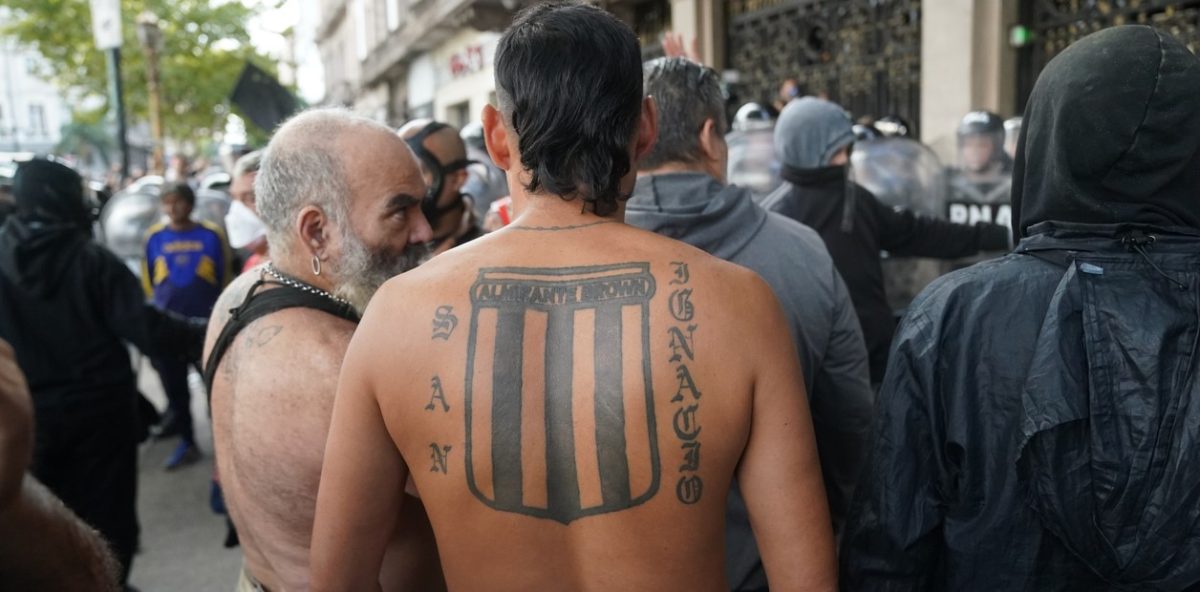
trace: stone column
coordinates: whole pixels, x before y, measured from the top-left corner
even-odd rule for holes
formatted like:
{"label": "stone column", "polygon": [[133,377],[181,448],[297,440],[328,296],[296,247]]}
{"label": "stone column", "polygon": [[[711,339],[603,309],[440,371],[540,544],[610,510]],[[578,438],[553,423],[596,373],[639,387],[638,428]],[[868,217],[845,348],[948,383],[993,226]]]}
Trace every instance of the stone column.
{"label": "stone column", "polygon": [[1016,76],[1016,51],[1008,45],[1008,31],[1017,23],[1019,0],[937,0],[923,2],[922,11],[921,87],[921,140],[930,145],[946,164],[953,164],[957,161],[955,130],[962,117],[969,111],[984,109],[996,112],[1005,117],[1014,115]]}

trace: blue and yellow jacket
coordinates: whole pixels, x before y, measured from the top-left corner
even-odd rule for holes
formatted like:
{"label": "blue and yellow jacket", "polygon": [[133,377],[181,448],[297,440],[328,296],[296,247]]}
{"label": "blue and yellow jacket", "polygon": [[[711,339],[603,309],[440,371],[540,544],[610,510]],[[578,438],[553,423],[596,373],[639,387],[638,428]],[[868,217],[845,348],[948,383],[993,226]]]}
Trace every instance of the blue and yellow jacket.
{"label": "blue and yellow jacket", "polygon": [[157,224],[147,232],[142,274],[144,290],[156,307],[190,317],[208,317],[222,290],[232,280],[232,262],[230,248],[222,230],[211,223],[199,221],[190,229],[185,231],[172,230],[167,224]]}

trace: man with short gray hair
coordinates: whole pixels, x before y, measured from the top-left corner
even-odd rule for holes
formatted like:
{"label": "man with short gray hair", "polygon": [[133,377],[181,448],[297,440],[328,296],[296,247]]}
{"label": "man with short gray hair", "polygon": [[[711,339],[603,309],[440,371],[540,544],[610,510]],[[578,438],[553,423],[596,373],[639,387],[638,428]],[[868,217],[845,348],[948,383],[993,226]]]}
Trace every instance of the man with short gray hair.
{"label": "man with short gray hair", "polygon": [[[291,590],[308,588],[308,555],[316,496],[337,379],[347,346],[364,307],[382,282],[422,261],[431,232],[419,206],[426,187],[412,152],[389,128],[341,109],[316,109],[298,115],[280,127],[264,151],[254,187],[273,261],[236,279],[217,304],[206,344],[205,378],[211,392],[216,459],[230,515],[236,526],[246,559],[239,590]],[[406,503],[405,529],[394,534],[387,568],[381,576],[386,588],[436,590],[442,586],[435,548],[420,502]]]}
{"label": "man with short gray hair", "polygon": [[244,270],[249,270],[261,263],[265,259],[267,252],[266,227],[258,214],[254,186],[261,163],[263,151],[257,150],[244,155],[236,161],[233,171],[230,192],[232,199],[225,221],[230,246],[237,251],[244,264]]}
{"label": "man with short gray hair", "polygon": [[[752,201],[749,189],[724,184],[728,152],[724,137],[727,128],[718,73],[686,58],[672,57],[653,61],[645,65],[645,91],[659,106],[659,142],[639,166],[638,182],[625,210],[627,223],[680,240],[756,272],[770,285],[782,305],[803,368],[830,508],[835,524],[842,522],[863,459],[874,400],[868,377],[867,352],[849,295],[818,233],[802,224],[766,211]],[[736,591],[766,589],[766,578],[741,493],[735,484],[727,501],[726,566],[728,585]]]}

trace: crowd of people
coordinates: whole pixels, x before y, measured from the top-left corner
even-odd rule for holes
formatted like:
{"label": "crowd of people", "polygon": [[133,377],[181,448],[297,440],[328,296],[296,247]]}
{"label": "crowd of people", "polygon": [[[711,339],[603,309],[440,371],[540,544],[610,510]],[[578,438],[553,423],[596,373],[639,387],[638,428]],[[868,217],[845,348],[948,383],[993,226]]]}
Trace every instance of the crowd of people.
{"label": "crowd of people", "polygon": [[[500,40],[495,54],[496,100],[469,130],[422,118],[393,129],[340,108],[313,108],[281,124],[263,150],[243,155],[233,168],[223,226],[195,219],[196,192],[185,176],[160,187],[163,221],[146,233],[141,280],[91,236],[92,218],[78,173],[49,158],[21,163],[13,180],[14,212],[0,229],[0,555],[0,586],[18,589],[113,590],[126,583],[139,538],[134,502],[140,401],[126,343],[152,358],[170,403],[152,434],[180,439],[167,468],[198,459],[188,384],[189,367],[202,376],[210,398],[217,493],[245,559],[236,590],[1188,590],[1200,585],[1200,420],[1200,102],[1200,60],[1169,34],[1147,26],[1120,26],[1092,34],[1053,59],[1039,77],[1019,126],[982,111],[968,115],[958,133],[964,161],[947,182],[953,201],[1009,206],[1012,217],[947,220],[888,205],[854,178],[854,145],[907,128],[901,119],[857,124],[840,105],[785,83],[774,116],[764,107],[738,115],[754,122],[769,118],[780,184],[765,197],[730,182],[730,122],[717,72],[682,54],[643,63],[637,37],[622,21],[584,2],[548,2],[523,10]],[[957,268],[926,288],[897,320],[884,286],[883,254],[944,258]]]}

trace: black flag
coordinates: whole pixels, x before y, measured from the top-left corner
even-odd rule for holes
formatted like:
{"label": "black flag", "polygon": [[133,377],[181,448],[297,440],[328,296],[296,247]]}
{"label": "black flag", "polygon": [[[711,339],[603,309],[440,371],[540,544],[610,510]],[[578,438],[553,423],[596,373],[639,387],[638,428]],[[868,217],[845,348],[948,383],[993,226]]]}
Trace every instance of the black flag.
{"label": "black flag", "polygon": [[251,63],[247,62],[230,97],[230,101],[239,107],[245,116],[261,129],[269,132],[300,108],[298,99],[271,75]]}

